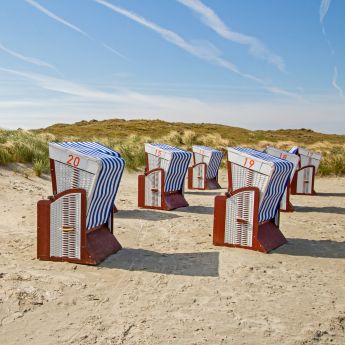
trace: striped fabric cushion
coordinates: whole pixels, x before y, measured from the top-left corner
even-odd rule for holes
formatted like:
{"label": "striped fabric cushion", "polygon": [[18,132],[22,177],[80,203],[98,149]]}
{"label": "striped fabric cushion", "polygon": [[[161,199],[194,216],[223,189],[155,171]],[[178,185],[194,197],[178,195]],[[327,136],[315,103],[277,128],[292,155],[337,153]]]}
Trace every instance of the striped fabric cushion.
{"label": "striped fabric cushion", "polygon": [[191,158],[192,154],[189,152],[169,145],[163,144],[159,144],[156,143],[152,144],[146,144],[145,147],[147,147],[146,145],[152,146],[163,151],[170,153],[171,155],[170,161],[167,166],[166,171],[165,180],[165,184],[164,188],[165,192],[169,192],[181,190],[183,189],[185,178]]}
{"label": "striped fabric cushion", "polygon": [[78,154],[82,154],[95,160],[102,166],[98,173],[94,178],[96,180],[92,195],[89,195],[87,218],[87,229],[89,229],[109,222],[112,216],[112,210],[125,165],[125,161],[121,157],[119,153],[109,148],[98,143],[88,142],[64,142],[60,143],[52,143],[66,149],[69,151],[73,151]]}
{"label": "striped fabric cushion", "polygon": [[[211,179],[216,178],[221,162],[223,156],[222,152],[213,148],[205,146],[199,146],[195,145],[197,146],[193,146],[193,151],[196,151],[203,156],[204,156],[202,161],[206,163],[207,165],[207,173],[206,177],[207,179]],[[200,162],[195,162],[198,163]]]}
{"label": "striped fabric cushion", "polygon": [[93,152],[95,153],[96,157],[100,154],[104,153],[103,154],[112,156],[117,157],[121,157],[121,156],[118,152],[96,142],[62,142],[58,143],[55,143],[63,147],[70,149],[75,149],[76,153],[77,152],[92,156],[90,157],[93,157]]}
{"label": "striped fabric cushion", "polygon": [[254,158],[257,158],[269,162],[273,164],[273,170],[266,188],[263,195],[261,196],[259,212],[259,223],[274,218],[279,207],[281,199],[284,193],[286,187],[289,180],[290,175],[293,169],[293,164],[289,161],[280,159],[259,151],[252,149],[248,148],[234,147],[234,149],[240,152],[244,152]]}

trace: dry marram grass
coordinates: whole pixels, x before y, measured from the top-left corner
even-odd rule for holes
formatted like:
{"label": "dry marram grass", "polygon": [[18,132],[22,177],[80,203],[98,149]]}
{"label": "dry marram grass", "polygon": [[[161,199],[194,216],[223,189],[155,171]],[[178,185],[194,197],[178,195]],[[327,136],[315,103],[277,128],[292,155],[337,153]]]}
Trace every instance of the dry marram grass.
{"label": "dry marram grass", "polygon": [[262,150],[269,145],[287,150],[293,146],[301,146],[324,154],[318,173],[323,176],[332,175],[345,175],[345,136],[318,133],[307,129],[266,131],[250,131],[245,129],[227,126],[210,124],[199,124],[171,123],[158,120],[149,121],[145,120],[136,120],[128,121],[115,119],[102,121],[83,121],[71,125],[59,124],[43,129],[30,131],[22,130],[0,130],[0,164],[4,165],[15,162],[31,164],[34,174],[39,176],[49,171],[48,147],[47,143],[51,141],[83,141],[87,140],[99,142],[120,152],[126,162],[126,169],[131,170],[139,170],[145,163],[144,142],[158,142],[180,147],[190,151],[193,145],[201,145],[210,146],[225,152],[226,146],[245,146]]}

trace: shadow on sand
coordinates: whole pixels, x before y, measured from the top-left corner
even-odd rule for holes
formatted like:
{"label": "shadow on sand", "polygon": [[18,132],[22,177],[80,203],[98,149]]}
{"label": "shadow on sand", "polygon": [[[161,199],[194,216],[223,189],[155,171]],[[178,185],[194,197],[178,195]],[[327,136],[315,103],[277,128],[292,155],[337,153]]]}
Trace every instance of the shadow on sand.
{"label": "shadow on sand", "polygon": [[330,193],[326,192],[326,193],[317,192],[317,196],[328,197],[345,197],[345,193]]}
{"label": "shadow on sand", "polygon": [[276,253],[297,256],[315,257],[322,258],[334,258],[341,259],[345,258],[345,242],[338,242],[330,240],[311,240],[307,239],[289,238],[288,243],[278,248],[272,252],[272,254]]}
{"label": "shadow on sand", "polygon": [[169,254],[141,249],[123,248],[123,249],[103,262],[99,267],[123,269],[123,270],[134,271],[145,271],[164,274],[190,276],[211,277],[218,277],[219,261],[219,252],[213,252],[179,253],[173,253]]}
{"label": "shadow on sand", "polygon": [[188,213],[205,214],[209,214],[213,215],[214,211],[214,208],[209,206],[190,206],[182,208],[181,208],[174,210],[174,212],[181,213]]}
{"label": "shadow on sand", "polygon": [[215,196],[224,194],[225,193],[221,190],[215,191],[210,191],[204,190],[206,191],[186,191],[185,194],[188,195],[188,194],[193,195],[198,195],[211,196]]}
{"label": "shadow on sand", "polygon": [[179,218],[180,216],[176,214],[163,211],[147,210],[120,210],[115,214],[114,218],[121,219],[140,219],[154,221],[158,221],[176,218]]}
{"label": "shadow on sand", "polygon": [[339,207],[330,206],[322,207],[318,207],[300,206],[294,206],[295,210],[298,212],[309,212],[328,213],[341,214],[345,214],[345,208]]}

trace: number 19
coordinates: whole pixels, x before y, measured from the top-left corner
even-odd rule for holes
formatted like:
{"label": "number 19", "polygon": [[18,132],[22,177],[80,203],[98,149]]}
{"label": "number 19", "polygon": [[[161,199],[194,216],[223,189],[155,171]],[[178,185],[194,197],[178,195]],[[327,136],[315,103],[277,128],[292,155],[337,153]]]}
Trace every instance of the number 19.
{"label": "number 19", "polygon": [[253,159],[245,158],[244,166],[247,167],[249,167],[251,169],[255,163],[255,161]]}

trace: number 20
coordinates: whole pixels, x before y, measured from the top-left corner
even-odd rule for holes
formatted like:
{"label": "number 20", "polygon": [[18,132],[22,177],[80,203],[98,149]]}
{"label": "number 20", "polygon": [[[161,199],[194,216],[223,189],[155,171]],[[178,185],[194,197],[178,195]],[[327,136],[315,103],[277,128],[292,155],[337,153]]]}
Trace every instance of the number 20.
{"label": "number 20", "polygon": [[67,164],[68,164],[72,165],[76,167],[78,166],[80,162],[80,158],[77,156],[69,155],[68,157],[70,158],[67,160]]}

